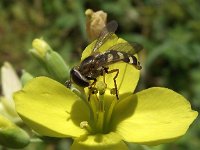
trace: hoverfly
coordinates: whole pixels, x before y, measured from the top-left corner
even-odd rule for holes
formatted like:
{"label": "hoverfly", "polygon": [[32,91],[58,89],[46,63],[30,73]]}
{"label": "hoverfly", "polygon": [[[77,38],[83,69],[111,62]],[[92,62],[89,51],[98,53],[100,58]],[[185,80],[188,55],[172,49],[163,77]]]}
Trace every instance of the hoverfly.
{"label": "hoverfly", "polygon": [[[121,61],[132,65],[137,69],[139,70],[143,67],[141,67],[139,62],[135,56],[133,55],[144,48],[141,45],[137,43],[133,43],[131,44],[127,42],[123,43],[119,43],[111,47],[107,50],[103,52],[100,52],[99,49],[108,39],[110,39],[117,29],[118,25],[116,21],[111,21],[104,27],[95,43],[94,47],[92,50],[91,55],[87,57],[81,62],[79,66],[76,66],[71,69],[70,74],[70,80],[66,82],[69,89],[70,87],[72,82],[82,87],[88,87],[90,92],[89,95],[89,98],[91,93],[93,94],[97,93],[94,87],[96,83],[98,77],[102,75],[105,79],[105,74],[116,73],[113,79],[114,83],[114,92],[113,92],[116,96],[118,100],[119,98],[117,86],[116,80],[119,73],[119,69],[115,69],[109,70],[109,65],[116,63]],[[92,83],[89,81],[93,80],[93,82]]]}

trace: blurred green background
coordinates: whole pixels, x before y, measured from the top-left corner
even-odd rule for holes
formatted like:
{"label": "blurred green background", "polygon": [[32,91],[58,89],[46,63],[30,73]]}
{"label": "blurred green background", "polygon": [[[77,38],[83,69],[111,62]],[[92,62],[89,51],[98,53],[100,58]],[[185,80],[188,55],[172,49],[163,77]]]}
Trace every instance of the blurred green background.
{"label": "blurred green background", "polygon": [[[88,43],[85,27],[85,17],[84,13],[87,8],[95,10],[103,10],[108,13],[108,21],[114,19],[120,24],[116,34],[129,41],[133,41],[141,43],[145,49],[139,55],[143,67],[141,80],[138,89],[142,89],[154,86],[162,86],[167,87],[184,95],[191,103],[194,110],[200,111],[200,12],[200,1],[194,0],[120,0],[117,1],[106,0],[61,0],[57,1],[51,0],[22,0],[18,1],[12,0],[0,0],[0,65],[2,66],[4,61],[8,61],[12,63],[20,76],[22,68],[36,76],[45,72],[40,66],[38,62],[31,57],[28,51],[31,47],[31,43],[33,39],[42,37],[51,45],[54,50],[58,51],[69,65],[72,66],[79,61],[83,49]],[[173,143],[163,145],[151,148],[157,150],[200,150],[200,134],[199,117],[193,124],[190,129],[184,137]],[[29,150],[37,149],[58,150],[66,149],[68,142],[65,140],[55,140],[50,139],[45,143],[33,143],[24,149]],[[135,149],[140,150],[149,148],[133,145],[129,145]]]}

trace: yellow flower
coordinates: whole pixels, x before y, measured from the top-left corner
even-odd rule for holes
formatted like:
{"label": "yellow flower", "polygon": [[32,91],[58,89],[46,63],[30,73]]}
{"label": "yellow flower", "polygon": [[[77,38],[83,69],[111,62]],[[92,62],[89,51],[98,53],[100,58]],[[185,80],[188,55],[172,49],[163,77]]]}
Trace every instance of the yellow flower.
{"label": "yellow flower", "polygon": [[[104,95],[93,95],[88,103],[87,99],[81,99],[87,91],[87,87],[80,97],[75,94],[58,82],[46,77],[38,77],[29,82],[21,91],[15,93],[14,97],[17,111],[26,124],[33,128],[37,132],[44,136],[59,137],[61,138],[70,137],[74,139],[71,149],[80,150],[88,149],[105,150],[122,150],[128,149],[124,141],[132,143],[155,145],[172,141],[180,137],[185,134],[190,125],[198,115],[198,112],[192,110],[189,102],[184,97],[169,89],[158,87],[150,88],[134,94],[133,93],[138,81],[140,72],[132,66],[124,63],[117,63],[108,67],[111,69],[116,68],[120,69],[119,75],[117,78],[117,82],[119,93],[119,100],[116,100],[116,96],[110,94],[110,89],[114,88],[113,77],[115,75],[110,74],[106,75],[106,81],[107,87]],[[123,40],[118,38],[114,35],[112,39],[108,40],[100,49],[100,51],[108,50],[108,48],[118,43],[123,42]],[[90,53],[94,45],[93,41],[84,51],[82,55],[82,60],[87,57]],[[99,78],[99,83],[103,78]]]}

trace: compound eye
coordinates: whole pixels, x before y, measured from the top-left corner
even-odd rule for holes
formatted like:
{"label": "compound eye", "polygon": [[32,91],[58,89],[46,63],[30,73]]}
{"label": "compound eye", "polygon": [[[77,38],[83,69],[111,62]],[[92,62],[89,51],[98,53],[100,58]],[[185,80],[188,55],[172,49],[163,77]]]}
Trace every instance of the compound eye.
{"label": "compound eye", "polygon": [[76,69],[74,68],[70,71],[71,77],[74,83],[82,87],[86,87],[89,86],[89,80],[88,80]]}

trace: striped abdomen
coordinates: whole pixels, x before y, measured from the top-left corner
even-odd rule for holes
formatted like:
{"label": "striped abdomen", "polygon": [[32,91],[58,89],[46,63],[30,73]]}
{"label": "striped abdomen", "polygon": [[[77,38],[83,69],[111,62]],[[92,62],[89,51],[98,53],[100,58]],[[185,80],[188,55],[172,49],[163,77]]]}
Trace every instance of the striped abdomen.
{"label": "striped abdomen", "polygon": [[127,53],[119,51],[114,50],[110,50],[100,55],[96,58],[96,62],[98,65],[99,66],[105,66],[118,62],[122,61],[129,64],[133,65],[135,67],[140,70],[141,68],[140,64],[136,57],[133,55],[131,55]]}

